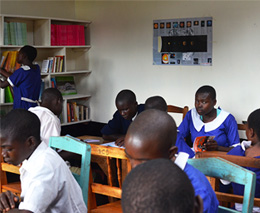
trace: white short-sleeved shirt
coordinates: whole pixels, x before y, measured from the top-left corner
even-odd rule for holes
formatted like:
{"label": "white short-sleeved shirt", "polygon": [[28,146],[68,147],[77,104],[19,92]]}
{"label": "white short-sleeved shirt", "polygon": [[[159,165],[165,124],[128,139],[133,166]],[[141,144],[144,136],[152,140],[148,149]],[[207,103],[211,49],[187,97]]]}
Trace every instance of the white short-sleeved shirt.
{"label": "white short-sleeved shirt", "polygon": [[41,124],[41,140],[44,141],[47,145],[48,147],[49,142],[49,138],[52,136],[60,136],[61,128],[61,124],[59,118],[51,111],[48,108],[40,106],[35,106],[37,107],[32,107],[28,109],[28,110],[37,115],[40,120]]}
{"label": "white short-sleeved shirt", "polygon": [[81,189],[63,159],[53,150],[42,141],[35,151],[31,155],[28,160],[24,160],[20,169],[20,175],[22,191],[21,196],[22,201],[19,206],[19,209],[28,210],[37,213],[61,213],[59,212],[68,213],[86,213],[87,209],[84,202]]}

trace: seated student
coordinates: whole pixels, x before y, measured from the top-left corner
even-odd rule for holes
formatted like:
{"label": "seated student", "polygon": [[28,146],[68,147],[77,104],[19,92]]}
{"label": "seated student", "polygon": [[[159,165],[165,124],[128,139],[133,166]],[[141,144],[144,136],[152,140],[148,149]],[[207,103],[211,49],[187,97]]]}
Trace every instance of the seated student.
{"label": "seated student", "polygon": [[127,176],[123,183],[122,192],[122,202],[121,200],[122,208],[124,213],[141,213],[156,212],[160,213],[173,212],[180,213],[203,212],[203,202],[199,195],[195,197],[194,189],[186,174],[176,165],[171,161],[167,159],[154,159],[141,164],[134,168]]}
{"label": "seated student", "polygon": [[125,90],[120,91],[116,97],[115,102],[117,109],[113,116],[113,119],[108,122],[108,124],[103,127],[101,131],[102,134],[105,141],[106,140],[115,141],[118,146],[122,146],[124,142],[124,138],[128,128],[132,121],[137,115],[138,114],[144,110],[144,104],[142,104],[138,105],[135,94],[130,90],[125,89]]}
{"label": "seated student", "polygon": [[203,200],[204,212],[212,213],[217,211],[218,207],[218,201],[214,192],[210,184],[205,176],[201,172],[190,165],[186,163],[188,158],[188,154],[180,152],[176,159],[175,155],[178,149],[175,145],[177,130],[176,125],[172,117],[168,114],[164,112],[154,109],[150,109],[146,110],[139,115],[130,126],[126,135],[125,140],[125,150],[127,157],[128,157],[133,168],[139,164],[152,159],[161,158],[171,159],[186,173],[190,180],[194,188],[196,197],[198,194]]}
{"label": "seated student", "polygon": [[37,50],[33,46],[26,45],[21,48],[17,56],[17,62],[22,66],[13,73],[8,72],[2,68],[0,70],[0,74],[8,79],[4,81],[0,80],[0,87],[5,88],[9,85],[13,87],[14,99],[13,107],[14,109],[18,108],[22,108],[27,109],[31,107],[37,106],[37,102],[39,98],[40,91],[41,85],[41,78],[40,69],[39,65],[34,65],[33,62],[37,55]]}
{"label": "seated student", "polygon": [[61,129],[61,125],[59,117],[62,111],[63,98],[61,93],[58,89],[54,88],[48,88],[43,91],[41,98],[41,102],[40,106],[32,107],[28,109],[30,111],[37,115],[40,120],[41,124],[41,138],[47,145],[48,147],[49,142],[49,138],[52,136],[60,136]]}
{"label": "seated student", "polygon": [[[78,213],[87,212],[87,209],[83,200],[82,192],[80,187],[73,176],[68,167],[59,155],[52,149],[43,142],[40,141],[40,121],[36,115],[24,109],[15,109],[8,113],[5,117],[1,119],[0,132],[0,139],[2,150],[2,156],[6,162],[15,165],[23,164],[20,169],[21,189],[22,187],[21,200],[17,211],[30,213],[31,212],[76,212]],[[0,211],[7,211],[15,208],[15,203],[19,200],[9,191],[0,194]]]}
{"label": "seated student", "polygon": [[[260,158],[260,109],[257,109],[250,114],[247,120],[246,131],[246,133],[248,141],[244,141],[238,146],[229,151],[227,154],[232,155],[244,156],[256,158]],[[250,170],[256,173],[256,181],[255,196],[256,198],[260,198],[260,169],[258,168],[254,168],[246,167],[246,169]],[[244,193],[244,186],[239,184],[233,183],[232,183],[234,194],[241,195],[245,194]],[[242,204],[236,203],[235,206],[236,210],[241,211],[242,211]],[[254,207],[253,212],[260,212],[260,207]]]}
{"label": "seated student", "polygon": [[145,110],[150,109],[156,109],[167,112],[167,104],[164,98],[160,96],[151,96],[153,97],[149,97],[145,102]]}
{"label": "seated student", "polygon": [[[167,104],[164,98],[160,96],[153,96],[149,98],[145,101],[145,110],[150,109],[157,109],[165,112],[169,112],[167,110]],[[195,155],[195,154],[192,150],[187,144],[188,143],[177,143],[176,141],[176,145],[178,148],[178,152],[184,152],[189,154],[189,158],[193,158]]]}
{"label": "seated student", "polygon": [[229,113],[221,109],[213,108],[216,104],[216,92],[214,88],[210,86],[201,86],[197,91],[195,95],[195,108],[191,109],[186,115],[184,119],[178,128],[179,132],[177,140],[177,144],[181,143],[185,143],[184,139],[191,134],[191,138],[192,142],[199,136],[214,136],[210,137],[205,145],[206,150],[212,150],[227,151],[231,150],[234,146],[239,145],[240,142],[237,125],[235,118]]}

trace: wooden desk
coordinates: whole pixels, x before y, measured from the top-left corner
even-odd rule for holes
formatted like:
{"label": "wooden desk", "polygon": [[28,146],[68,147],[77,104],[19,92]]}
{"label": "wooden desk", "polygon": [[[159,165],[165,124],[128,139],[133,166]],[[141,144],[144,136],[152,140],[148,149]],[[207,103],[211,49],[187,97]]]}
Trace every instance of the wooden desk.
{"label": "wooden desk", "polygon": [[[106,157],[99,156],[93,155],[91,157],[91,162],[97,163],[102,170],[108,178],[108,174],[107,161]],[[98,140],[101,142],[97,142],[93,143],[94,144],[98,145],[99,144],[104,144],[112,141],[107,141],[105,140],[101,137],[85,135],[84,136],[76,137],[83,140],[88,139],[93,139]],[[127,162],[126,160],[122,160],[121,164],[122,166],[122,179],[124,180],[128,172],[127,169]],[[90,145],[92,144],[91,142],[89,143]],[[116,170],[115,171],[116,173]]]}

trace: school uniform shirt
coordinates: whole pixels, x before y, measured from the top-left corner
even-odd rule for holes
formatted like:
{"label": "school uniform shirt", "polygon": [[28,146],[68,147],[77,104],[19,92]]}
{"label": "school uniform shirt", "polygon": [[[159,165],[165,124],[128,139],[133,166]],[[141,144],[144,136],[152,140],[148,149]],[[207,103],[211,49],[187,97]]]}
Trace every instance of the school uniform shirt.
{"label": "school uniform shirt", "polygon": [[[245,150],[251,146],[251,141],[242,141],[240,145],[234,148],[227,153],[229,155],[245,156]],[[256,198],[260,198],[260,170],[259,168],[245,167],[243,167],[255,173],[256,175],[256,181],[255,196]],[[234,194],[239,195],[244,195],[244,185],[233,183],[232,184]],[[242,204],[237,203],[236,202],[235,207],[238,211],[242,211]],[[260,212],[260,207],[254,207],[253,210],[253,212]],[[260,158],[260,154],[259,156],[254,157],[256,158]]]}
{"label": "school uniform shirt", "polygon": [[[128,120],[124,119],[118,110],[114,113],[112,120],[109,121],[107,125],[106,125],[101,129],[101,133],[104,135],[121,134],[125,135],[133,119],[132,120]],[[137,115],[143,111],[144,111],[144,104],[139,104],[137,108]]]}
{"label": "school uniform shirt", "polygon": [[28,99],[32,101],[38,101],[40,92],[41,84],[40,66],[36,65],[36,69],[32,69],[28,66],[21,66],[21,68],[17,69],[7,80],[9,83],[13,88],[14,96],[14,100],[13,107],[14,109],[18,108],[22,108],[27,109],[31,107],[37,106],[37,102],[31,102],[23,100],[21,99],[23,98]]}
{"label": "school uniform shirt", "polygon": [[59,119],[52,111],[45,107],[39,106],[35,106],[37,107],[32,107],[27,110],[37,115],[40,120],[41,124],[41,137],[42,141],[46,143],[48,147],[49,143],[49,138],[52,136],[60,136],[61,128],[61,124]]}
{"label": "school uniform shirt", "polygon": [[58,154],[43,142],[42,141],[29,158],[28,160],[24,160],[20,169],[21,189],[22,187],[21,198],[22,201],[19,206],[19,210],[27,210],[36,213],[55,213],[59,212],[68,213],[86,213],[87,209],[83,200],[82,192],[80,187],[73,176],[65,162]]}
{"label": "school uniform shirt", "polygon": [[213,121],[206,123],[203,122],[200,117],[195,108],[192,108],[186,115],[184,119],[178,128],[178,132],[179,131],[177,140],[182,140],[182,142],[186,142],[183,140],[191,133],[191,139],[194,143],[195,138],[199,136],[215,136],[214,138],[217,142],[219,146],[229,147],[232,146],[236,146],[240,144],[240,141],[238,131],[237,123],[234,117],[229,113],[223,110],[218,110],[219,112],[217,116]]}
{"label": "school uniform shirt", "polygon": [[180,152],[177,157],[175,161],[176,166],[177,165],[186,173],[192,184],[195,192],[195,196],[200,195],[203,201],[203,212],[206,213],[213,213],[218,212],[218,208],[219,204],[217,197],[205,175],[195,168],[187,163],[188,155],[187,153]]}

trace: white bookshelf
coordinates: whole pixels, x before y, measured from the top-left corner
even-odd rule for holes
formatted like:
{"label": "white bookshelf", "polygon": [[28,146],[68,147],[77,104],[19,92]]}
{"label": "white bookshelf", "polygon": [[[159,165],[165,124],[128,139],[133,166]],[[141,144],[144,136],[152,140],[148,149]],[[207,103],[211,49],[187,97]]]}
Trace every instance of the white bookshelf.
{"label": "white bookshelf", "polygon": [[[77,92],[77,94],[73,95],[63,96],[64,101],[63,105],[62,120],[63,120],[62,125],[70,125],[72,124],[86,122],[90,120],[88,115],[88,119],[67,123],[67,105],[68,101],[73,101],[88,107],[91,96],[87,91],[86,84],[87,86],[87,79],[91,72],[89,69],[88,52],[91,47],[90,44],[90,30],[89,26],[91,23],[90,21],[80,20],[66,19],[42,17],[23,16],[13,15],[8,15],[0,14],[0,50],[1,56],[3,51],[11,51],[18,50],[23,46],[15,45],[4,45],[4,22],[19,22],[26,23],[27,27],[27,44],[36,47],[38,54],[35,62],[41,67],[43,61],[49,57],[53,57],[59,55],[64,55],[64,59],[63,72],[45,73],[41,73],[42,79],[45,83],[45,88],[51,87],[51,78],[57,76],[74,76]],[[51,46],[51,24],[68,25],[83,25],[85,33],[85,41],[86,45],[82,46]],[[0,104],[0,108],[7,108],[9,111],[12,104],[2,103],[4,104]]]}

